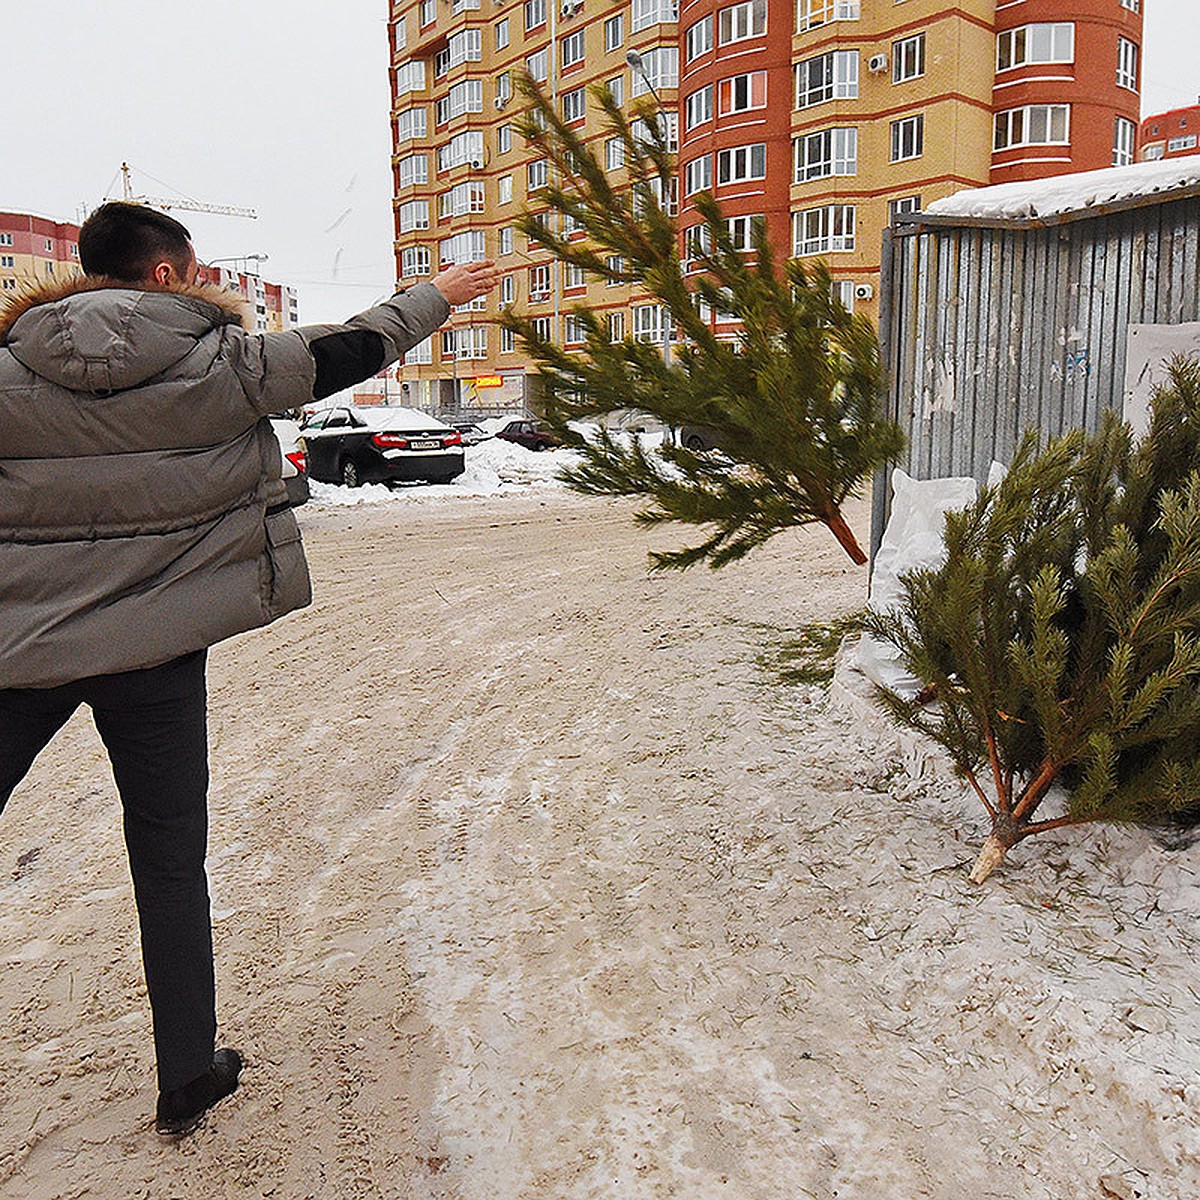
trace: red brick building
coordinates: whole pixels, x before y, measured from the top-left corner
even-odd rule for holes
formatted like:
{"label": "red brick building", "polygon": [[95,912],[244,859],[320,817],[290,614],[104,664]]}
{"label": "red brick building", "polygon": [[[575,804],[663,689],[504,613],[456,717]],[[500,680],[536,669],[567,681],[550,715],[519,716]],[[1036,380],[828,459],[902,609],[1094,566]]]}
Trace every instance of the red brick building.
{"label": "red brick building", "polygon": [[1181,157],[1200,153],[1200,104],[1172,110],[1148,117],[1140,124],[1137,161],[1154,161],[1159,159]]}

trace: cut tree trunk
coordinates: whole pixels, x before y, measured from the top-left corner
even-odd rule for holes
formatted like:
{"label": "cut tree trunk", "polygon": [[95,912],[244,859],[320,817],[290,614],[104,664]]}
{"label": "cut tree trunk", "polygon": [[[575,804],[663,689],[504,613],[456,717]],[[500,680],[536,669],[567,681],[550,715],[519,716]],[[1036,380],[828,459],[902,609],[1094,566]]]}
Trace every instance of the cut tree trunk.
{"label": "cut tree trunk", "polygon": [[1004,859],[1010,847],[995,834],[991,833],[986,838],[969,877],[971,882],[977,884],[984,882],[992,872]]}
{"label": "cut tree trunk", "polygon": [[861,548],[854,534],[837,508],[831,513],[822,519],[841,546],[856,565],[864,565],[867,561],[867,557]]}

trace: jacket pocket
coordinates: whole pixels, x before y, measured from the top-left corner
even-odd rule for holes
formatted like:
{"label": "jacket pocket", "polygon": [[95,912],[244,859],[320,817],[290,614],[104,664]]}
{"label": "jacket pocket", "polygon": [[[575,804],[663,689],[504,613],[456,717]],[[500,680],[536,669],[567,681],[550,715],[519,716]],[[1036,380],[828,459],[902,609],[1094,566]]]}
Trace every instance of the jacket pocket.
{"label": "jacket pocket", "polygon": [[269,591],[264,600],[268,621],[311,603],[311,587],[299,527],[293,513],[289,507],[278,510],[270,510],[265,514],[266,548],[270,571]]}

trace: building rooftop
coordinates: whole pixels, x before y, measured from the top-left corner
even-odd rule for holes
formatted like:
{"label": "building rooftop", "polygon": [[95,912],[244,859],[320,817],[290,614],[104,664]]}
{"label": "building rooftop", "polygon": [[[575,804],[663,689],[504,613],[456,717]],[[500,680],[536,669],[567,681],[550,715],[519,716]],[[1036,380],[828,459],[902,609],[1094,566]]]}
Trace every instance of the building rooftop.
{"label": "building rooftop", "polygon": [[1111,207],[1131,207],[1140,202],[1200,191],[1200,154],[1191,156],[1063,175],[1035,181],[1024,181],[964,190],[930,205],[926,215],[993,221],[1045,222],[1086,214]]}

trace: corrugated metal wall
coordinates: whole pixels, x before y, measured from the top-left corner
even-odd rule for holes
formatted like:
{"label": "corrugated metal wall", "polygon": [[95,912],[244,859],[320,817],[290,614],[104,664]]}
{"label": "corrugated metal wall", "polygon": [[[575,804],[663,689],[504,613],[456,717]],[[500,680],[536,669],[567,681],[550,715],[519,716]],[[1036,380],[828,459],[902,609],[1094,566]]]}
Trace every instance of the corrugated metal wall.
{"label": "corrugated metal wall", "polygon": [[[889,410],[908,435],[907,459],[898,464],[918,479],[970,474],[983,481],[994,458],[1007,462],[1023,430],[1036,426],[1053,435],[1074,427],[1096,429],[1102,409],[1123,406],[1127,326],[1131,323],[1179,323],[1200,320],[1200,196],[1193,196],[1028,228],[920,217],[889,232],[885,246],[881,308],[881,341],[888,370]],[[882,472],[875,482],[871,547],[878,547],[889,504],[887,476]]]}

